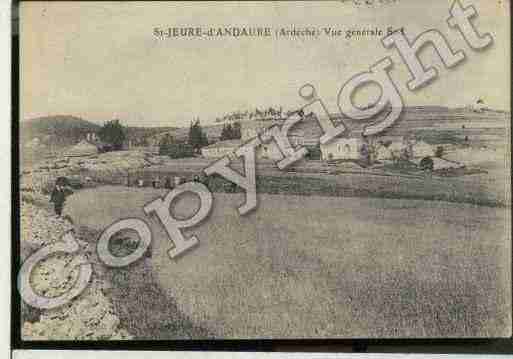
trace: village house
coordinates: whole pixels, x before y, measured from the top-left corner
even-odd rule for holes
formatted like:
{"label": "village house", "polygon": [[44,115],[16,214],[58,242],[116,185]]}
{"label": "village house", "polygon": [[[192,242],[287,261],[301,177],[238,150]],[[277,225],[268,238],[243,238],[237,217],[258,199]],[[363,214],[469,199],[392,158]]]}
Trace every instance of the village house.
{"label": "village house", "polygon": [[99,141],[99,138],[96,133],[92,132],[86,134],[86,140],[89,142],[95,142]]}
{"label": "village house", "polygon": [[[283,121],[245,121],[241,122],[241,140],[229,140],[217,142],[201,149],[202,156],[206,158],[219,158],[235,152],[241,145],[255,138],[273,126],[278,126],[283,125]],[[289,130],[288,137],[290,143],[292,147],[296,147],[303,146],[310,150],[316,147],[318,152],[319,138],[322,134],[319,128],[315,127],[310,124],[306,125],[302,123]],[[281,160],[283,157],[282,153],[274,140],[272,140],[259,146],[256,151],[256,155],[257,159],[277,161]]]}
{"label": "village house", "polygon": [[433,146],[423,141],[405,138],[401,139],[403,140],[393,142],[387,145],[381,142],[376,143],[374,150],[375,159],[379,161],[388,160],[396,160],[400,158],[409,159],[409,160],[427,157],[431,157],[435,156],[435,150]]}
{"label": "village house", "polygon": [[[292,147],[304,146],[308,148],[318,147],[319,142],[319,138],[322,134],[319,128],[303,123],[299,123],[290,130],[287,137]],[[246,142],[259,135],[273,126],[283,125],[283,121],[250,121],[242,123],[241,134],[241,138],[242,142]],[[267,159],[276,161],[280,160],[284,157],[275,141],[270,141],[270,142],[262,144],[257,150],[256,154],[257,158],[263,159]]]}
{"label": "village house", "polygon": [[[220,141],[205,147],[201,148],[201,155],[206,158],[220,158],[225,156],[234,154],[237,149],[245,143],[240,140],[226,140],[224,141]],[[273,141],[267,144],[263,144],[257,148],[256,153],[257,160],[258,159],[280,160],[283,157],[278,147]]]}
{"label": "village house", "polygon": [[359,137],[348,137],[346,138],[337,138],[325,144],[320,144],[321,155],[321,159],[326,161],[337,160],[351,160],[356,161],[365,159],[365,151],[367,143],[363,138]]}

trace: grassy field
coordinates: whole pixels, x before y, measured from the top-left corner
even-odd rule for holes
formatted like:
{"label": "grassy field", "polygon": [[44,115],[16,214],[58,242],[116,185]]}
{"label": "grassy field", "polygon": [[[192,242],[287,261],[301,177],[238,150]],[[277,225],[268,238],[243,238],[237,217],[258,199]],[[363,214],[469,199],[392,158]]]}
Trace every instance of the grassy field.
{"label": "grassy field", "polygon": [[[504,167],[500,168],[489,165],[483,170],[477,165],[468,168],[475,168],[477,173],[470,175],[451,177],[443,177],[419,171],[414,174],[392,172],[381,169],[367,169],[361,168],[349,169],[341,167],[330,167],[319,161],[307,161],[304,165],[297,167],[295,171],[281,172],[270,162],[263,162],[257,169],[257,193],[284,194],[309,196],[362,197],[387,198],[400,198],[449,201],[459,203],[466,203],[489,206],[509,206],[509,181]],[[131,179],[143,178],[149,183],[152,178],[161,178],[179,176],[187,180],[192,180],[193,176],[199,174],[208,164],[207,160],[201,159],[169,161],[169,164],[131,172]],[[229,182],[220,177],[209,176],[206,183],[213,192],[243,191],[238,188],[233,189]],[[241,166],[232,166],[241,172]]]}
{"label": "grassy field", "polygon": [[[174,303],[178,311],[176,324],[187,318],[185,330],[196,339],[206,337],[231,338],[371,337],[477,337],[510,335],[511,307],[509,300],[511,251],[508,209],[447,202],[399,199],[278,195],[261,194],[258,210],[242,218],[235,211],[242,200],[241,194],[214,193],[214,209],[209,218],[187,233],[199,236],[200,246],[176,260],[171,260],[166,253],[171,244],[156,219],[148,219],[154,234],[148,266],[135,265],[128,270],[134,280],[117,282],[130,288],[131,295],[118,295],[117,303],[129,317],[150,319],[129,322],[140,338],[153,339],[154,332],[166,332],[166,326],[158,324],[161,307],[156,305],[155,298]],[[134,216],[144,218],[143,205],[163,194],[165,190],[106,187],[79,191],[69,198],[65,211],[77,224],[100,230],[119,218]],[[195,202],[184,200],[174,208],[181,214],[194,212]],[[156,283],[156,289],[149,292],[145,276],[134,273],[141,270],[150,272]],[[148,320],[156,322],[150,331]],[[176,333],[177,328],[169,328],[169,333]]]}

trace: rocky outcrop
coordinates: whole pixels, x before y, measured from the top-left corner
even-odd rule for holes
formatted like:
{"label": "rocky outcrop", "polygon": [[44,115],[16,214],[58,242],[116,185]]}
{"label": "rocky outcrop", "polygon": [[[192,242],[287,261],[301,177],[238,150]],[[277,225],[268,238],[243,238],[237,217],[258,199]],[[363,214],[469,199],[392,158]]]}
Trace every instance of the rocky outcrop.
{"label": "rocky outcrop", "polygon": [[25,169],[21,174],[20,181],[20,187],[22,191],[41,193],[48,193],[52,188],[57,177],[63,176],[83,185],[90,180],[94,182],[105,182],[111,184],[122,184],[126,181],[127,171],[141,169],[154,165],[158,165],[162,164],[165,158],[161,156],[155,156],[145,152],[137,151],[114,151],[91,156],[75,157],[62,157],[50,159],[41,162],[29,169]]}
{"label": "rocky outcrop", "polygon": [[[94,236],[80,229],[74,236],[81,248],[81,252],[93,265],[94,271],[89,285],[80,295],[64,306],[48,310],[41,310],[30,307],[22,302],[22,339],[27,340],[114,340],[131,339],[130,334],[121,327],[119,318],[115,313],[110,299],[103,292],[109,285],[102,274],[102,267],[96,257],[94,246]],[[21,226],[20,247],[22,260],[42,247],[59,241],[64,233],[73,229],[73,225],[68,221],[55,216],[51,211],[38,205],[22,200],[20,217]],[[34,290],[41,295],[51,297],[58,296],[69,290],[78,276],[78,266],[69,272],[66,267],[74,258],[74,256],[57,254],[42,261],[32,272],[32,285]],[[45,198],[37,198],[42,202]]]}

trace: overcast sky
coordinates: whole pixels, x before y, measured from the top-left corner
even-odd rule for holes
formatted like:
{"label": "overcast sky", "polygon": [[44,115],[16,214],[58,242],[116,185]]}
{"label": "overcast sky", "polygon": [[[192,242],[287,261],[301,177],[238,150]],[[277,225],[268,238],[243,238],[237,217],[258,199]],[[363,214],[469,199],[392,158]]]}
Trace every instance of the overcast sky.
{"label": "overcast sky", "polygon": [[[187,126],[193,117],[199,116],[203,123],[210,123],[217,117],[232,111],[283,105],[286,110],[303,104],[298,95],[298,88],[305,83],[313,84],[332,112],[337,111],[336,97],[342,84],[358,72],[364,71],[385,56],[390,56],[396,64],[391,74],[401,93],[406,105],[438,105],[454,107],[472,103],[482,97],[489,107],[508,110],[510,89],[509,18],[509,1],[475,0],[461,2],[475,5],[480,15],[474,24],[482,32],[490,32],[495,41],[493,46],[482,52],[471,51],[458,32],[446,26],[450,2],[446,0],[398,0],[387,5],[355,6],[352,2],[198,3],[74,2],[22,2],[20,11],[21,64],[21,114],[23,119],[56,114],[67,114],[98,122],[119,117],[125,124],[145,126]],[[343,37],[310,39],[275,38],[158,39],[153,36],[154,27],[191,26],[207,27],[228,26],[269,26],[273,28],[334,27],[342,29],[404,28],[410,38],[432,27],[446,35],[454,49],[463,49],[468,61],[451,70],[442,69],[438,60],[434,60],[440,69],[438,80],[414,93],[407,90],[408,71],[395,51],[383,48],[378,37],[347,40]],[[360,92],[356,100],[360,103],[369,103],[378,93],[373,87]],[[431,63],[434,52],[428,48],[422,52],[422,59]]]}

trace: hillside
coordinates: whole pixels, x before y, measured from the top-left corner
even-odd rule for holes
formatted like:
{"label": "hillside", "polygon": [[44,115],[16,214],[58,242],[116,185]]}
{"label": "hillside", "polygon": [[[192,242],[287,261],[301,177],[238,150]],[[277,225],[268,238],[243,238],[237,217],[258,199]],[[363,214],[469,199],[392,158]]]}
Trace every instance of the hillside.
{"label": "hillside", "polygon": [[[54,116],[42,117],[25,120],[20,122],[20,145],[24,146],[37,139],[41,147],[46,147],[58,149],[72,145],[85,138],[87,133],[94,132],[98,132],[101,126],[78,117],[65,115],[58,115]],[[175,131],[177,127],[141,127],[129,126],[125,128],[125,132],[128,139],[139,139],[164,132]]]}
{"label": "hillside", "polygon": [[[465,108],[459,108],[451,109],[446,107],[434,106],[413,106],[404,108],[400,117],[396,123],[383,135],[394,136],[402,136],[407,133],[421,130],[458,131],[464,130],[467,132],[489,130],[496,130],[501,132],[509,126],[510,113],[501,111],[487,110],[478,112]],[[317,122],[312,120],[299,123],[295,128],[301,131],[307,136],[321,136],[320,128]],[[360,121],[341,117],[339,114],[330,114],[333,120],[343,120],[347,127],[356,132],[361,131],[364,126],[376,120]],[[218,123],[214,125],[201,125],[210,142],[214,142],[218,140],[222,131],[223,123]],[[187,140],[189,127],[182,127],[167,132],[178,140]],[[243,126],[252,120],[239,121]],[[270,121],[269,125],[280,121]]]}
{"label": "hillside", "polygon": [[100,126],[75,116],[59,115],[54,116],[42,117],[21,121],[20,124],[20,143],[22,146],[37,138],[42,145],[53,147],[63,147],[71,145],[83,138],[90,132],[95,132],[99,130]]}
{"label": "hillside", "polygon": [[[449,130],[460,132],[464,130],[467,135],[475,131],[481,132],[486,129],[490,133],[500,132],[509,127],[510,112],[488,110],[477,112],[466,108],[452,109],[434,106],[404,107],[400,119],[382,135],[395,136],[401,136],[407,133],[426,130],[445,131]],[[83,138],[90,132],[96,132],[100,129],[99,125],[74,116],[59,115],[21,121],[20,128],[20,144],[25,149],[29,149],[32,142],[37,138],[38,150],[51,149],[53,153],[74,144]],[[127,138],[131,140],[138,140],[151,137],[158,140],[165,134],[171,134],[176,140],[183,141],[187,140],[189,127],[125,127]],[[304,133],[306,137],[319,137],[320,129],[316,121],[306,121],[297,125],[297,129]],[[218,140],[222,131],[223,123],[202,126],[210,142],[214,142]],[[375,119],[368,121],[357,121],[344,118],[344,122],[348,128],[356,132],[360,131],[365,125],[375,121]],[[330,116],[336,120],[342,118],[337,113]],[[242,125],[252,120],[241,121]]]}
{"label": "hillside", "polygon": [[[218,140],[221,134],[223,126],[222,124],[218,124],[214,125],[202,125],[202,128],[207,137],[210,142],[214,142]],[[169,132],[176,140],[181,141],[187,141],[189,132],[189,127],[184,127],[182,128],[178,128],[174,130]]]}

